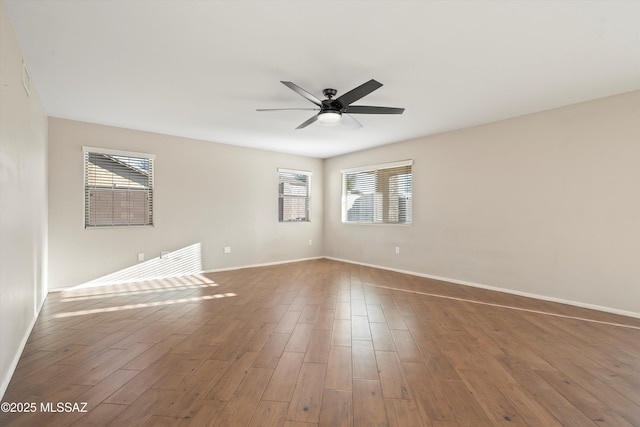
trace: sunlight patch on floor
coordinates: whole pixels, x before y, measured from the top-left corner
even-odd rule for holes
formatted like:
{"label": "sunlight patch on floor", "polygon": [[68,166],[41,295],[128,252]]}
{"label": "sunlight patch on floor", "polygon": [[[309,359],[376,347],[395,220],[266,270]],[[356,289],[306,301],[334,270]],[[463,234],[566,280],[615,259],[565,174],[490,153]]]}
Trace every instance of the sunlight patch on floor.
{"label": "sunlight patch on floor", "polygon": [[219,298],[234,297],[238,295],[234,293],[226,293],[222,294],[206,295],[203,296],[177,299],[171,300],[152,302],[109,307],[60,313],[54,315],[53,318],[63,318],[83,315],[87,315],[112,312],[135,309],[171,305],[175,304],[199,302],[204,300],[221,299]]}
{"label": "sunlight patch on floor", "polygon": [[148,289],[133,290],[119,291],[103,292],[90,295],[85,294],[77,296],[70,295],[64,297],[59,300],[61,302],[71,302],[97,299],[124,296],[141,295],[162,292],[188,290],[199,289],[220,286],[216,283],[213,282],[206,284],[175,286],[151,287]]}

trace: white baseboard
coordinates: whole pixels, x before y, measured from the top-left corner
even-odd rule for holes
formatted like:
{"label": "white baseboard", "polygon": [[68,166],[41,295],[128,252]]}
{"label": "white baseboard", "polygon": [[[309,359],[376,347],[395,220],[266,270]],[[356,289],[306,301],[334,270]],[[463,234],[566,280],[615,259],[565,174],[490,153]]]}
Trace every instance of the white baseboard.
{"label": "white baseboard", "polygon": [[359,265],[386,270],[421,277],[467,286],[505,293],[541,300],[558,303],[605,312],[629,317],[640,318],[640,313],[632,312],[609,307],[585,303],[558,298],[524,292],[461,280],[421,273],[366,263],[332,257],[324,257],[324,258],[336,261]]}
{"label": "white baseboard", "polygon": [[11,379],[16,369],[25,347],[28,340],[37,320],[45,300],[46,296],[44,297],[40,303],[37,308],[37,310],[32,319],[29,326],[26,331],[15,354],[10,366],[0,384],[0,400],[1,402],[7,389]]}
{"label": "white baseboard", "polygon": [[284,264],[306,261],[313,260],[329,258],[322,256],[316,256],[318,257],[313,257],[296,259],[272,262],[239,266],[230,267],[217,269],[207,270],[203,271],[203,273],[211,273],[227,271],[238,270],[242,269],[251,268],[270,266]]}

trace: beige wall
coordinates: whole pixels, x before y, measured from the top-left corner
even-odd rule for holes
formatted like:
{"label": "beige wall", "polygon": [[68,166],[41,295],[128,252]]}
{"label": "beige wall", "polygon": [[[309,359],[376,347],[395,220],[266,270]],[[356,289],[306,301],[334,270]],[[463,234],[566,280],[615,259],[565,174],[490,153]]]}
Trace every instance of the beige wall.
{"label": "beige wall", "polygon": [[32,81],[29,97],[22,86],[22,54],[6,12],[4,3],[0,1],[0,398],[4,393],[45,295],[46,283],[47,187],[46,183],[47,129],[46,116]]}
{"label": "beige wall", "polygon": [[[552,299],[640,314],[640,90],[611,97],[476,127],[418,139],[333,158],[325,161],[325,256],[402,270]],[[341,169],[407,159],[414,159],[413,225],[409,226],[347,225],[340,222]],[[395,254],[395,246],[400,246],[400,254]]]}
{"label": "beige wall", "polygon": [[[49,195],[49,285],[51,289],[76,286],[136,265],[138,253],[144,253],[146,261],[159,257],[162,251],[173,251],[197,245],[201,248],[202,270],[213,270],[322,256],[323,194],[322,160],[131,130],[53,118],[49,118]],[[154,173],[154,227],[83,229],[83,145],[94,147],[155,154]],[[311,223],[278,223],[278,168],[298,169],[313,172],[311,183]],[[154,277],[160,264],[149,261],[141,279]],[[224,246],[231,246],[232,254],[223,254]],[[171,269],[162,268],[164,273],[171,273]]]}

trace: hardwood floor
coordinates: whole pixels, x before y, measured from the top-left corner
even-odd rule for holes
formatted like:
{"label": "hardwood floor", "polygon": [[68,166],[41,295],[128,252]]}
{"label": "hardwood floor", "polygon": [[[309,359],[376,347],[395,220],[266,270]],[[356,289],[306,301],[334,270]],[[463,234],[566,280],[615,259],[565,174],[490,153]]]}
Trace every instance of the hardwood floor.
{"label": "hardwood floor", "polygon": [[[640,320],[327,260],[310,261],[182,278],[49,294],[3,400],[4,402],[35,403],[35,413],[0,413],[0,426],[82,426],[87,425],[144,426],[392,426],[640,426]],[[85,402],[87,412],[51,412],[41,405]]]}

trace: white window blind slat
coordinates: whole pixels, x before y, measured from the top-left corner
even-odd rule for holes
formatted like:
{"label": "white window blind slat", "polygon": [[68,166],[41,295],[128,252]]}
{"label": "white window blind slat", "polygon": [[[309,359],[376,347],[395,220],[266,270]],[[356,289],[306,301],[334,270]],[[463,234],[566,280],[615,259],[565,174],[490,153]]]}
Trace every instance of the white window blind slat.
{"label": "white window blind slat", "polygon": [[278,190],[279,222],[310,222],[310,185],[311,173],[306,171],[299,171],[279,168],[278,171]]}
{"label": "white window blind slat", "polygon": [[119,154],[111,150],[96,152],[88,151],[85,146],[84,154],[85,160],[85,227],[134,226],[146,226],[153,225],[153,156],[147,155],[140,157],[125,153]]}
{"label": "white window blind slat", "polygon": [[343,222],[381,224],[410,224],[412,220],[412,160],[344,170],[342,174],[343,182],[343,205],[342,218]]}

